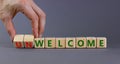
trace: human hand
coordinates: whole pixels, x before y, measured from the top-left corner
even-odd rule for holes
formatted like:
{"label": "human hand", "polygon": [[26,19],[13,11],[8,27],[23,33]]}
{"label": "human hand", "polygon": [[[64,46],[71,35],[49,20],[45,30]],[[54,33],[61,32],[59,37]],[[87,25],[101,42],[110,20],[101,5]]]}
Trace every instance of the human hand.
{"label": "human hand", "polygon": [[0,18],[4,24],[12,40],[13,40],[15,35],[16,35],[16,32],[14,26],[12,22],[12,20],[14,17],[18,12],[22,12],[27,17],[31,20],[32,30],[33,33],[35,38],[40,37],[41,37],[44,31],[45,23],[46,19],[46,15],[45,14],[42,10],[43,9],[41,9],[35,4],[33,0],[0,0]]}

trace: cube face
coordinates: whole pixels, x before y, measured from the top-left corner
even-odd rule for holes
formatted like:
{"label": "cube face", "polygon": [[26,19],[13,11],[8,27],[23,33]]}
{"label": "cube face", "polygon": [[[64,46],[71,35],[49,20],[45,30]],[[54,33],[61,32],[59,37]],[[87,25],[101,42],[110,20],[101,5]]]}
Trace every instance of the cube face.
{"label": "cube face", "polygon": [[13,44],[16,48],[24,48],[24,35],[20,34],[22,35],[17,35],[14,37]]}
{"label": "cube face", "polygon": [[34,42],[35,46],[35,48],[44,48],[44,42],[45,44],[44,38],[35,38]]}
{"label": "cube face", "polygon": [[77,37],[76,40],[76,48],[86,48],[86,43],[87,39],[84,37]]}
{"label": "cube face", "polygon": [[33,48],[34,46],[34,36],[32,35],[25,35],[24,38],[24,42],[25,48]]}
{"label": "cube face", "polygon": [[96,43],[97,45],[96,40],[97,40],[96,37],[87,37],[87,42],[86,42],[87,44],[87,48],[96,48]]}
{"label": "cube face", "polygon": [[105,37],[97,37],[97,48],[107,48],[107,38]]}
{"label": "cube face", "polygon": [[45,38],[45,48],[55,48],[56,44],[55,38]]}
{"label": "cube face", "polygon": [[56,48],[65,48],[66,46],[65,45],[66,43],[66,39],[64,38],[56,38]]}
{"label": "cube face", "polygon": [[19,41],[15,42],[14,41],[14,46],[17,48],[24,48],[24,46],[23,42],[17,42]]}
{"label": "cube face", "polygon": [[74,38],[68,37],[70,38],[66,38],[66,48],[75,48],[75,38]]}

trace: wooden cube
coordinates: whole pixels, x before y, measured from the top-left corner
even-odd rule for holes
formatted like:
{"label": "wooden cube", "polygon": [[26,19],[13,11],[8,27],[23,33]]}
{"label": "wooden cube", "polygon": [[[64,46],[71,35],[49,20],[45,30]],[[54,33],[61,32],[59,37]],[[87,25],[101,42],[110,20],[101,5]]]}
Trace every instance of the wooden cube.
{"label": "wooden cube", "polygon": [[44,42],[45,44],[44,38],[35,38],[34,40],[35,48],[44,48]]}
{"label": "wooden cube", "polygon": [[48,37],[50,38],[45,38],[45,48],[55,48],[56,44],[55,38],[52,38]]}
{"label": "wooden cube", "polygon": [[71,37],[67,37],[69,38],[66,38],[66,48],[75,48],[75,38]]}
{"label": "wooden cube", "polygon": [[87,48],[96,48],[97,47],[96,44],[96,37],[87,37],[87,43],[86,41],[87,45]]}
{"label": "wooden cube", "polygon": [[66,46],[65,45],[66,43],[66,39],[64,38],[56,38],[56,48],[65,48]]}
{"label": "wooden cube", "polygon": [[24,48],[24,44],[23,39],[24,41],[24,35],[15,35],[13,42],[13,45],[17,48]]}
{"label": "wooden cube", "polygon": [[86,38],[87,37],[76,37],[76,48],[86,48],[86,40],[87,42]]}
{"label": "wooden cube", "polygon": [[107,38],[105,37],[97,37],[97,48],[107,48]]}
{"label": "wooden cube", "polygon": [[24,42],[25,48],[33,48],[34,46],[34,36],[32,35],[25,35],[24,38]]}

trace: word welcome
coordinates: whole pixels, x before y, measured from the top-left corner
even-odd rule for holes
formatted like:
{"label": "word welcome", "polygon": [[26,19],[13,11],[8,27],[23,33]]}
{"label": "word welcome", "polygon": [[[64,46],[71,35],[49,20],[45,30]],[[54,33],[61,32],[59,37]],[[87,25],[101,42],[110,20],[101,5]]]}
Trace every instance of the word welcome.
{"label": "word welcome", "polygon": [[62,37],[55,38],[51,37],[50,39],[50,37],[42,38],[34,38],[34,36],[32,35],[16,35],[14,38],[14,39],[13,43],[16,48],[107,48],[107,38],[103,37],[72,37],[60,38]]}

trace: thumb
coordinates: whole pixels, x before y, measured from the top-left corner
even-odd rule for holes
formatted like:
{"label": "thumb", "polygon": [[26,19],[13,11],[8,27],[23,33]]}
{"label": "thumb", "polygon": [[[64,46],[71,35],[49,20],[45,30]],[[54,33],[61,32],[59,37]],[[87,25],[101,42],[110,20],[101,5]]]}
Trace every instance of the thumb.
{"label": "thumb", "polygon": [[12,19],[10,17],[2,19],[3,22],[5,27],[7,28],[5,29],[9,32],[8,33],[12,40],[13,40],[15,35],[16,35],[16,32],[14,26],[12,22]]}

